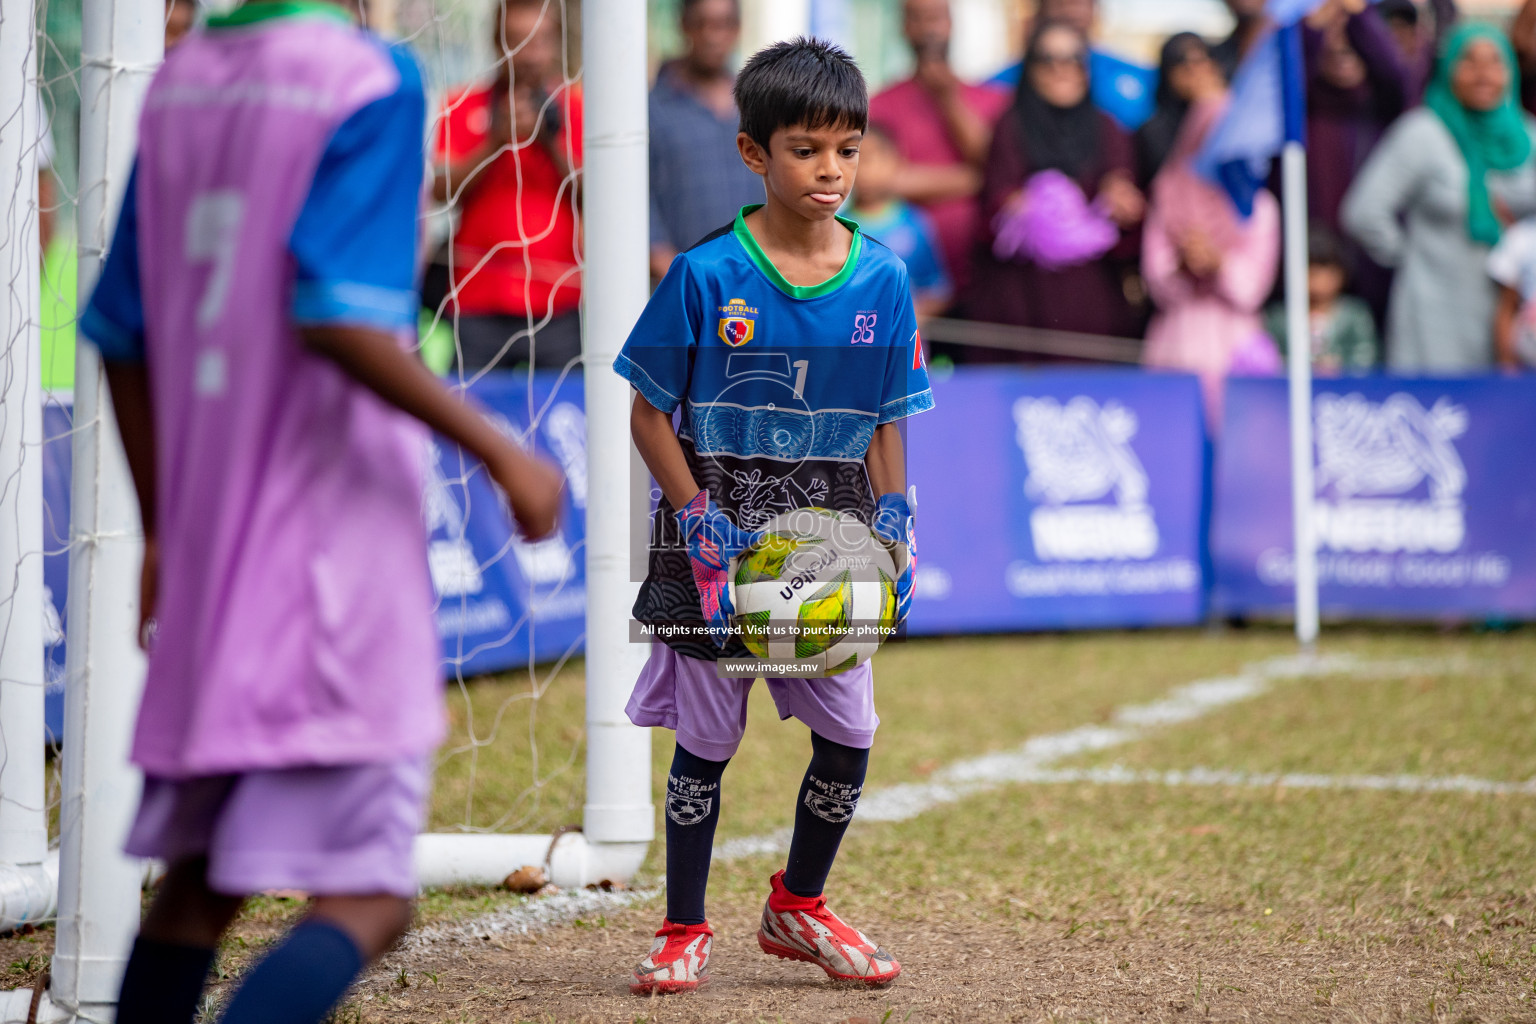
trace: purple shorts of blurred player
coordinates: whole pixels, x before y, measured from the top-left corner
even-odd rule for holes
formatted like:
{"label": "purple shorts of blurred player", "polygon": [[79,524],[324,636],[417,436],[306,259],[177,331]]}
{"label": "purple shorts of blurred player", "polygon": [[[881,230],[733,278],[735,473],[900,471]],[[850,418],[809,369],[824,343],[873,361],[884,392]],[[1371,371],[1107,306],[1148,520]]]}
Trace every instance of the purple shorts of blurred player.
{"label": "purple shorts of blurred player", "polygon": [[[712,662],[682,656],[660,641],[655,643],[626,708],[627,717],[637,726],[671,728],[684,749],[705,760],[726,760],[735,755],[746,727],[748,698],[754,678],[721,678]],[[818,734],[839,744],[862,749],[870,748],[879,720],[874,707],[872,666],[868,661],[853,670],[824,678],[773,678],[766,682],[781,719],[796,718]]]}
{"label": "purple shorts of blurred player", "polygon": [[182,779],[146,778],[142,800],[125,849],[130,855],[175,861],[206,854],[209,888],[231,896],[287,889],[326,896],[391,894],[411,899],[417,891],[412,855],[415,836],[421,829],[430,776],[426,759],[414,757],[380,764],[284,769]]}

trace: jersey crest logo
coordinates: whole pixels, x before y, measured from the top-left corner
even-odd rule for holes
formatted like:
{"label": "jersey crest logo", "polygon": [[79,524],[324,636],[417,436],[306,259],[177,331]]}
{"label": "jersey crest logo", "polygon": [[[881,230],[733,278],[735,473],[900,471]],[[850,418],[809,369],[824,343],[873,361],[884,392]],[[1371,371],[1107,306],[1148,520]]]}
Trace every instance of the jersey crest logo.
{"label": "jersey crest logo", "polygon": [[718,333],[722,340],[731,347],[740,347],[751,341],[755,332],[755,320],[743,317],[727,317],[720,319]]}
{"label": "jersey crest logo", "polygon": [[748,305],[743,299],[733,298],[725,306],[716,307],[723,315],[719,321],[718,334],[722,341],[730,347],[742,347],[751,341],[755,335],[755,317],[759,315],[758,309]]}

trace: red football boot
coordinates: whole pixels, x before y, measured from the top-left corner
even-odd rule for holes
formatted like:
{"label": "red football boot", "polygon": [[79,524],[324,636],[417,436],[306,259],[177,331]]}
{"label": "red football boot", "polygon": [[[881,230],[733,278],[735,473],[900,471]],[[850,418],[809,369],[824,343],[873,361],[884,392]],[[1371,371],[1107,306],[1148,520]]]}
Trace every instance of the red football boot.
{"label": "red football boot", "polygon": [[861,982],[872,987],[882,986],[894,980],[902,970],[900,964],[888,953],[826,908],[826,897],[806,898],[791,893],[783,887],[784,871],[780,871],[771,878],[772,889],[765,906],[757,941],[764,952],[782,959],[804,961],[818,965],[831,977],[838,980]]}
{"label": "red football boot", "polygon": [[664,994],[695,991],[708,982],[707,968],[714,934],[707,922],[695,925],[679,925],[664,919],[662,927],[658,930],[649,955],[635,969],[630,989],[633,994],[644,995],[654,992]]}

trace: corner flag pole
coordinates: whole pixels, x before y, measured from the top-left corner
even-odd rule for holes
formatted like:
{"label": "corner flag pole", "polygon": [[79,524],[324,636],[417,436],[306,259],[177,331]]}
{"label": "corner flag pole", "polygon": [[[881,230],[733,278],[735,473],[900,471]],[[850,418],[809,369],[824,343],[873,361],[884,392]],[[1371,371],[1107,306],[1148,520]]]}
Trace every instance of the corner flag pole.
{"label": "corner flag pole", "polygon": [[1304,649],[1314,648],[1319,632],[1319,594],[1314,519],[1315,492],[1314,485],[1311,349],[1308,289],[1308,211],[1305,136],[1305,76],[1300,23],[1280,29],[1282,88],[1286,139],[1282,152],[1285,296],[1288,358],[1296,635]]}

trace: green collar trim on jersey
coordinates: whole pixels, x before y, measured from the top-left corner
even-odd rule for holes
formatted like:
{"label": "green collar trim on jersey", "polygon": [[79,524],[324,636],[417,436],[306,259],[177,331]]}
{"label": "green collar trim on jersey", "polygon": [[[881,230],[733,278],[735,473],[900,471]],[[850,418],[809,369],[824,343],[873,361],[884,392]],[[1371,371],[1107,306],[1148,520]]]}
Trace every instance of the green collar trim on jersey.
{"label": "green collar trim on jersey", "polygon": [[764,204],[755,204],[741,208],[734,223],[733,232],[751,260],[776,287],[794,299],[815,299],[834,292],[852,277],[861,254],[863,236],[856,223],[839,215],[836,219],[853,233],[853,239],[846,261],[837,274],[821,283],[810,286],[796,286],[787,281],[765,253],[745,223],[745,217],[760,208]]}
{"label": "green collar trim on jersey", "polygon": [[294,17],[327,19],[350,25],[356,24],[351,15],[339,5],[321,0],[259,0],[259,2],[247,2],[223,15],[210,16],[206,21],[206,27],[214,29],[242,27],[281,18]]}

